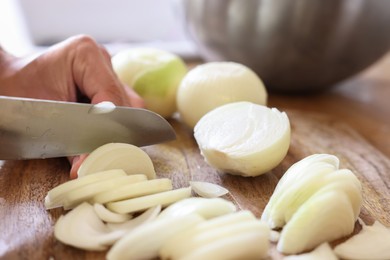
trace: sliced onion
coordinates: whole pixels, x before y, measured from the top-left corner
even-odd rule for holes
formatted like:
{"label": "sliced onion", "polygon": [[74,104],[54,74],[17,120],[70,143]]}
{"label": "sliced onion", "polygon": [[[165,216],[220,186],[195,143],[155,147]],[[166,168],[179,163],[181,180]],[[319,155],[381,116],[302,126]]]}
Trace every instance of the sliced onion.
{"label": "sliced onion", "polygon": [[239,223],[253,221],[257,221],[256,217],[254,215],[251,211],[247,210],[241,210],[239,211],[233,212],[229,214],[221,215],[217,217],[208,220],[196,226],[197,227],[192,230],[195,232],[199,233],[208,231],[208,230],[217,228],[225,226],[230,226]]}
{"label": "sliced onion", "polygon": [[279,241],[280,237],[280,232],[273,230],[271,230],[270,233],[270,241],[276,243]]}
{"label": "sliced onion", "polygon": [[261,219],[267,223],[272,228],[279,228],[283,227],[280,237],[278,241],[277,250],[286,254],[298,254],[312,249],[325,242],[329,242],[343,237],[352,233],[362,205],[362,187],[360,182],[356,176],[348,169],[338,169],[339,165],[339,159],[333,155],[317,154],[308,157],[291,166],[283,176],[279,182],[273,194],[262,215]]}
{"label": "sliced onion", "polygon": [[54,230],[54,234],[57,239],[63,243],[69,245],[79,248],[89,250],[97,250],[99,251],[107,249],[108,246],[111,245],[123,235],[122,231],[113,232],[103,223],[97,215],[92,205],[87,203],[83,203],[65,215],[61,216],[56,222]]}
{"label": "sliced onion", "polygon": [[325,242],[334,240],[343,237],[352,233],[354,229],[355,219],[354,213],[349,199],[345,193],[337,191],[321,191],[312,196],[308,201],[303,204],[284,227],[277,245],[277,251],[287,254],[297,254],[312,249]]}
{"label": "sliced onion", "polygon": [[191,196],[191,187],[186,187],[188,188],[183,188],[145,196],[114,202],[107,203],[107,207],[111,210],[118,213],[130,213],[142,211],[149,208],[157,205],[161,205],[163,207],[167,206],[182,199],[187,198]]}
{"label": "sliced onion", "polygon": [[133,198],[166,191],[172,190],[173,186],[171,180],[167,178],[163,178],[157,179],[152,180],[133,183],[119,187],[98,194],[92,199],[96,203],[104,203],[116,201]]}
{"label": "sliced onion", "polygon": [[191,181],[190,184],[192,188],[192,190],[200,196],[206,198],[214,198],[222,196],[230,192],[225,188],[219,185],[207,182],[195,181]]}
{"label": "sliced onion", "polygon": [[185,232],[181,232],[176,235],[165,243],[164,244],[160,252],[160,256],[164,259],[170,259],[174,251],[176,253],[178,245],[182,246],[183,242],[194,236],[198,234],[206,233],[214,229],[231,226],[237,224],[235,223],[240,223],[252,221],[256,221],[256,218],[253,213],[247,210],[241,210],[243,211],[238,211],[231,214],[222,215],[208,220],[200,223],[192,228]]}
{"label": "sliced onion", "polygon": [[136,259],[152,259],[158,256],[158,253],[164,242],[172,237],[179,232],[183,232],[187,229],[203,221],[201,217],[195,214],[191,214],[175,218],[163,219],[150,222],[142,226],[142,228],[138,228],[130,232],[116,243],[114,245],[107,254],[107,260]]}
{"label": "sliced onion", "polygon": [[96,194],[120,187],[121,185],[125,185],[145,180],[145,175],[137,175],[121,176],[102,181],[83,186],[77,189],[72,190],[67,193],[64,197],[64,209],[70,209],[74,207],[83,202],[88,201],[96,195]]}
{"label": "sliced onion", "polygon": [[161,206],[159,205],[148,209],[138,216],[137,217],[123,223],[107,223],[108,228],[113,231],[120,231],[120,230],[124,231],[128,231],[132,230],[141,225],[147,223],[156,219],[158,215],[161,211]]}
{"label": "sliced onion", "polygon": [[132,217],[132,215],[128,214],[121,214],[115,213],[111,211],[104,207],[104,205],[97,203],[94,204],[94,209],[99,218],[103,221],[111,223],[121,223],[130,220]]}
{"label": "sliced onion", "polygon": [[175,203],[168,207],[159,215],[159,219],[164,218],[168,218],[197,213],[206,219],[208,219],[219,216],[234,212],[237,210],[236,206],[231,202],[227,200],[220,198],[213,198],[209,199],[205,198],[196,197],[184,199]]}
{"label": "sliced onion", "polygon": [[334,253],[332,249],[329,245],[328,243],[323,243],[316,248],[312,251],[311,252],[298,255],[292,255],[282,258],[285,260],[338,260],[337,256]]}
{"label": "sliced onion", "polygon": [[[224,240],[250,233],[257,233],[262,236],[264,241],[257,245],[258,248],[263,248],[264,250],[268,250],[268,245],[269,229],[266,224],[256,220],[251,221],[246,221],[236,222],[229,225],[221,225],[216,222],[215,221],[216,227],[210,226],[209,230],[204,230],[201,232],[195,227],[196,232],[190,230],[182,236],[182,242],[176,241],[180,243],[180,247],[177,246],[173,248],[171,246],[171,252],[164,250],[165,245],[161,251],[169,254],[164,258],[177,259],[186,258],[192,255],[196,255],[200,252],[210,250],[209,246],[214,243],[216,243],[222,246]],[[198,256],[198,259],[226,259],[216,255],[213,257],[204,257]],[[245,255],[236,258],[245,259]],[[218,254],[218,252],[214,252],[213,254]],[[230,250],[226,248],[222,250]]]}
{"label": "sliced onion", "polygon": [[[317,181],[324,175],[337,170],[339,167],[339,160],[336,156],[327,154],[313,154],[293,164],[285,173],[278,183],[271,197],[264,210],[261,219],[268,222],[271,228],[279,228],[283,226],[304,201],[308,199],[310,195],[317,191],[318,186],[322,185],[322,181]],[[311,188],[313,184],[317,184],[315,189]]]}
{"label": "sliced onion", "polygon": [[[171,247],[169,252],[164,245],[161,251],[164,255],[163,259],[259,259],[266,256],[269,248],[269,229],[266,224],[254,219],[246,221],[237,221],[226,225],[222,225],[216,221],[219,218],[211,220],[214,225],[209,225],[209,230],[203,230],[197,227],[203,224],[202,222],[182,235],[178,234],[182,240],[178,241],[176,237],[172,238],[181,246]],[[166,243],[172,245],[171,240]]]}
{"label": "sliced onion", "polygon": [[65,244],[79,248],[89,250],[95,250],[99,251],[107,249],[107,247],[113,244],[118,240],[131,231],[155,219],[161,210],[161,206],[157,206],[149,209],[142,214],[134,218],[122,223],[112,223],[104,224],[97,214],[93,206],[88,203],[82,203],[65,215],[61,216],[56,223],[54,233],[56,238]]}
{"label": "sliced onion", "polygon": [[64,202],[64,197],[69,191],[74,190],[83,186],[102,181],[121,176],[126,176],[126,174],[123,170],[118,169],[110,170],[100,172],[95,174],[82,177],[64,183],[50,190],[45,198],[45,208],[50,209],[58,207],[62,207]]}
{"label": "sliced onion", "polygon": [[135,174],[144,174],[150,179],[154,179],[156,175],[153,164],[149,156],[140,148],[131,144],[119,143],[110,143],[99,147],[90,153],[81,165],[78,171],[78,176],[83,176],[110,169],[123,169],[128,175]]}
{"label": "sliced onion", "polygon": [[341,258],[349,259],[353,260],[364,259],[377,260],[390,259],[390,228],[386,227],[382,224],[380,222],[376,221],[372,226],[364,225],[361,231],[343,243],[336,246],[334,250],[337,256]]}

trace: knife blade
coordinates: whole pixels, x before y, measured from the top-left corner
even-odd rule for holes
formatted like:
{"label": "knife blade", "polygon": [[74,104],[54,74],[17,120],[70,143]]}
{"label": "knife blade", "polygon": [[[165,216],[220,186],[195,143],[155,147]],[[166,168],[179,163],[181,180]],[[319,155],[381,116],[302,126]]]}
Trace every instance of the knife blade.
{"label": "knife blade", "polygon": [[176,139],[176,135],[172,127],[163,117],[146,109],[123,107],[114,107],[112,111],[95,113],[93,109],[94,105],[90,104],[11,97],[0,96],[0,160],[48,158],[78,155],[90,152],[104,144],[112,142],[129,143],[138,146],[145,146]]}

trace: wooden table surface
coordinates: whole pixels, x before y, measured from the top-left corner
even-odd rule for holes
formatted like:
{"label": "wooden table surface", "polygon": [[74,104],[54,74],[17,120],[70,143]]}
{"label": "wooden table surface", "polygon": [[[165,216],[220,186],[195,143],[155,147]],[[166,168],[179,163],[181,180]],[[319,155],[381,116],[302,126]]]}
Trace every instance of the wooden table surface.
{"label": "wooden table surface", "polygon": [[[226,196],[242,209],[248,209],[260,216],[278,180],[291,164],[313,153],[328,153],[337,155],[341,162],[341,167],[353,170],[363,184],[364,203],[360,217],[368,223],[378,220],[390,227],[390,77],[390,53],[379,62],[361,74],[324,93],[313,96],[284,96],[270,94],[269,105],[288,112],[292,127],[292,139],[289,153],[280,165],[267,174],[254,178],[248,178],[219,174],[205,163],[202,158],[190,131],[177,120],[170,120],[178,135],[178,139],[172,142],[151,146],[145,148],[153,160],[158,176],[172,178],[175,187],[187,186],[189,180],[205,180],[221,184],[230,190],[230,194]],[[64,211],[60,209],[46,211],[42,203],[47,191],[68,179],[69,165],[65,159],[47,159],[45,160],[13,161],[0,161],[0,259],[104,259],[105,252],[88,252],[63,245],[53,238],[53,226],[56,220]],[[271,257],[279,260],[280,256],[273,248],[270,252]]]}

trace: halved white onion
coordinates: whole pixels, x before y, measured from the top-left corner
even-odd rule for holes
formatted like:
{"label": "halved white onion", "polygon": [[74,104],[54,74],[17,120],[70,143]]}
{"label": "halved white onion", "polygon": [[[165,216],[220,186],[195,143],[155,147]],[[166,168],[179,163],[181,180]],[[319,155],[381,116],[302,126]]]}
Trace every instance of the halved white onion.
{"label": "halved white onion", "polygon": [[123,169],[128,175],[135,174],[144,174],[150,179],[154,179],[156,175],[153,164],[149,156],[140,148],[131,144],[119,143],[110,143],[99,147],[90,153],[81,165],[78,171],[78,176],[83,176],[95,173],[100,171],[112,169]]}
{"label": "halved white onion", "polygon": [[161,205],[163,207],[167,206],[182,199],[187,198],[191,196],[191,187],[183,188],[167,191],[159,193],[130,199],[114,202],[107,203],[107,207],[111,210],[118,213],[129,213],[142,211],[149,208],[157,205]]}
{"label": "halved white onion", "polygon": [[183,79],[177,91],[177,105],[181,120],[185,122],[189,127],[193,128],[203,115],[219,106],[229,103],[240,101],[247,101],[262,105],[266,105],[267,99],[267,93],[264,85],[260,78],[248,67],[239,63],[229,62],[211,62],[202,64],[189,71]]}
{"label": "halved white onion", "polygon": [[200,181],[190,181],[190,185],[192,188],[192,190],[200,196],[206,198],[214,198],[222,196],[230,192],[225,188],[219,185],[213,183]]}
{"label": "halved white onion", "polygon": [[160,178],[162,179],[157,179],[139,182],[121,186],[101,193],[96,194],[93,198],[92,201],[96,203],[104,203],[111,202],[143,196],[157,193],[170,190],[173,188],[171,179],[165,178]]}
{"label": "halved white onion", "polygon": [[202,154],[209,165],[223,172],[245,176],[256,176],[267,172],[277,166],[283,159],[287,153],[290,143],[290,124],[286,113],[278,111],[276,108],[270,108],[252,103],[248,102],[236,102],[221,106],[209,112],[201,118],[194,128],[194,135]]}
{"label": "halved white onion", "polygon": [[72,180],[66,182],[54,188],[48,192],[45,198],[45,205],[46,209],[50,209],[58,207],[62,207],[64,202],[63,200],[65,195],[70,191],[92,183],[106,180],[120,176],[126,176],[126,174],[123,170],[117,169],[112,170],[108,170],[96,173],[95,174],[82,177]]}

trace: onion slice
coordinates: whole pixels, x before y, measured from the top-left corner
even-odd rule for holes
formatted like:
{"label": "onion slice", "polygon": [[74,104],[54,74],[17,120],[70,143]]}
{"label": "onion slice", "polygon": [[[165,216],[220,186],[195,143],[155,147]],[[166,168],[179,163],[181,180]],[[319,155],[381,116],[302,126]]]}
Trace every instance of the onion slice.
{"label": "onion slice", "polygon": [[156,179],[147,181],[143,181],[135,183],[131,183],[127,185],[125,185],[100,193],[93,197],[93,202],[98,203],[105,203],[127,199],[148,195],[171,190],[173,189],[172,182],[169,178],[162,178],[160,179]]}
{"label": "onion slice", "polygon": [[95,174],[82,177],[72,180],[66,182],[50,190],[45,198],[45,205],[46,209],[50,209],[58,207],[62,207],[64,202],[64,196],[70,191],[81,187],[90,184],[98,182],[121,176],[126,176],[126,174],[123,170],[117,169],[109,170],[100,172]]}
{"label": "onion slice", "polygon": [[270,241],[274,243],[277,243],[279,241],[280,237],[280,232],[273,230],[271,230],[270,233]]}
{"label": "onion slice", "polygon": [[337,256],[334,253],[332,249],[328,243],[323,243],[317,247],[312,251],[311,252],[298,255],[291,255],[283,258],[283,260],[314,260],[312,259],[319,260],[338,260]]}
{"label": "onion slice", "polygon": [[194,131],[194,136],[204,158],[209,165],[223,172],[245,176],[257,176],[265,173],[277,166],[283,159],[286,155],[290,144],[290,123],[287,114],[276,109],[248,102],[235,102],[218,107],[204,115],[195,126]]}
{"label": "onion slice", "polygon": [[334,250],[337,256],[344,259],[358,260],[363,259],[377,260],[390,259],[390,228],[386,227],[376,220],[372,226],[364,225],[361,231],[357,234],[350,238],[346,241],[336,246]]}
{"label": "onion slice", "polygon": [[117,242],[109,251],[107,255],[107,260],[136,259],[152,259],[158,256],[158,253],[163,244],[177,233],[183,232],[187,229],[203,221],[203,218],[196,214],[192,214],[175,218],[163,219],[150,222],[142,226],[142,228],[138,228],[130,232]]}
{"label": "onion slice", "polygon": [[143,214],[137,216],[137,217],[123,223],[107,223],[108,228],[113,231],[121,230],[124,231],[129,231],[143,224],[147,223],[156,219],[158,215],[161,211],[161,205],[159,205],[148,209],[142,213]]}
{"label": "onion slice", "polygon": [[97,194],[108,190],[115,189],[123,185],[143,181],[145,180],[145,175],[140,174],[138,175],[121,176],[102,181],[83,186],[77,189],[72,190],[67,193],[64,197],[64,209],[70,209],[85,201],[89,201],[92,198]]}
{"label": "onion slice", "polygon": [[255,230],[233,235],[225,237],[215,241],[212,241],[208,244],[198,248],[185,255],[183,259],[189,260],[210,259],[221,259],[225,260],[246,259],[262,259],[267,257],[269,245],[267,236],[255,229]]}
{"label": "onion slice", "polygon": [[82,203],[64,216],[63,214],[56,222],[54,230],[54,234],[57,239],[63,243],[69,245],[79,248],[89,250],[95,250],[99,251],[107,249],[108,246],[111,245],[123,235],[122,231],[113,232],[105,225],[97,215],[92,205],[86,203]]}
{"label": "onion slice", "polygon": [[[210,230],[200,233],[195,233],[190,236],[186,237],[184,241],[179,248],[177,247],[175,248],[171,258],[176,259],[184,258],[189,257],[186,255],[195,255],[204,250],[207,251],[209,246],[213,243],[217,241],[222,241],[228,238],[236,237],[246,233],[251,233],[253,232],[258,233],[266,238],[263,242],[258,245],[261,249],[262,243],[269,244],[267,234],[268,230],[267,226],[259,221],[250,221],[248,222],[240,222],[230,226],[224,226],[216,228],[211,228]],[[198,259],[224,259],[226,258],[215,257],[217,258],[198,257]],[[242,255],[240,259],[244,259]],[[222,250],[228,250],[226,248]]]}
{"label": "onion slice", "polygon": [[78,176],[83,176],[95,173],[100,171],[112,169],[123,169],[128,175],[135,174],[145,174],[150,179],[154,179],[156,175],[153,164],[149,156],[140,148],[131,144],[119,143],[109,143],[99,147],[90,153],[81,165],[78,171]]}
{"label": "onion slice", "polygon": [[[160,252],[163,259],[258,259],[266,256],[269,246],[269,229],[266,224],[256,219],[252,214],[237,212],[219,217],[200,223],[187,231],[180,233],[167,242],[162,248]],[[239,243],[237,245],[231,244],[235,242]],[[254,246],[249,246],[249,244],[254,244]],[[242,249],[237,249],[240,247],[245,247]]]}
{"label": "onion slice", "polygon": [[337,170],[339,160],[331,162],[329,161],[335,157],[333,155],[314,155],[307,157],[293,165],[288,169],[279,182],[262,215],[262,219],[267,222],[268,222],[271,228],[279,228],[286,224],[292,216],[299,208],[307,200],[322,187],[326,184],[324,181],[325,176]]}
{"label": "onion slice", "polygon": [[191,181],[189,185],[193,188],[191,189],[200,196],[206,198],[214,198],[222,196],[230,192],[225,188],[219,185],[213,183],[198,181]]}
{"label": "onion slice", "polygon": [[198,197],[194,197],[181,200],[171,205],[161,212],[158,218],[169,218],[196,213],[203,217],[203,218],[208,219],[223,215],[234,212],[237,210],[236,206],[231,202],[227,200],[220,198],[210,198],[210,199]]}
{"label": "onion slice", "polygon": [[238,211],[231,214],[228,214],[213,218],[203,222],[184,232],[179,233],[165,243],[160,252],[160,256],[164,259],[171,259],[173,252],[177,252],[178,248],[176,246],[180,244],[182,247],[183,242],[188,240],[191,237],[195,236],[197,234],[206,233],[211,230],[227,226],[231,226],[237,223],[243,222],[256,221],[256,218],[253,213],[247,210],[241,210],[243,211]]}
{"label": "onion slice", "polygon": [[339,169],[339,162],[338,158],[332,155],[322,154],[316,154],[305,158],[290,167],[280,180],[263,213],[261,219],[268,224],[270,228],[279,228],[283,227],[277,246],[277,250],[286,254],[298,254],[305,251],[310,250],[325,242],[329,242],[343,237],[352,233],[362,205],[362,189],[361,184],[357,177],[348,169]]}
{"label": "onion slice", "polygon": [[88,203],[84,202],[65,215],[63,215],[56,221],[54,234],[57,239],[65,244],[73,246],[81,249],[102,251],[106,249],[129,232],[155,219],[161,210],[161,206],[157,206],[149,209],[140,215],[123,223],[112,223],[104,224],[96,212],[96,208]]}
{"label": "onion slice", "polygon": [[107,207],[111,210],[118,213],[130,213],[142,211],[149,208],[157,205],[161,205],[163,207],[167,206],[182,199],[187,198],[191,196],[191,187],[183,188],[178,189],[145,196],[130,199],[114,202],[107,203]]}
{"label": "onion slice", "polygon": [[128,214],[119,214],[111,211],[104,207],[104,205],[97,203],[96,203],[92,206],[94,206],[94,209],[99,218],[103,221],[111,223],[121,223],[130,220],[132,217],[132,215]]}

